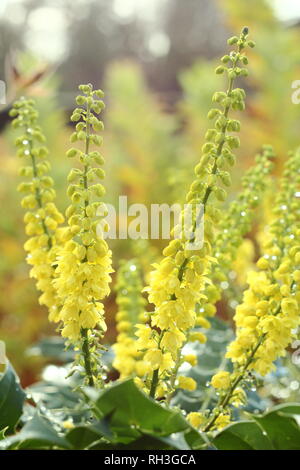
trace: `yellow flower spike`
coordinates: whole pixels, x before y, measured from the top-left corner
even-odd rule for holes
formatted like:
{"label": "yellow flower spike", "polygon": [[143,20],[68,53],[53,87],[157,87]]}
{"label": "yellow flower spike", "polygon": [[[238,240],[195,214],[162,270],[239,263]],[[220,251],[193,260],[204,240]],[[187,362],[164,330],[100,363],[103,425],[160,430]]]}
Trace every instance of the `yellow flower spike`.
{"label": "yellow flower spike", "polygon": [[117,330],[124,333],[117,337],[117,341],[113,346],[115,357],[113,363],[113,367],[118,370],[121,379],[131,376],[137,375],[143,377],[148,369],[147,364],[143,361],[142,354],[138,349],[138,343],[135,339],[135,326],[140,326],[141,335],[148,341],[149,337],[147,330],[143,329],[146,325],[135,325],[141,318],[145,320],[148,318],[144,315],[144,307],[146,302],[141,293],[142,291],[141,269],[137,260],[133,259],[128,261],[121,261],[117,276],[116,289],[117,295],[116,300],[119,310],[116,316],[117,324]]}
{"label": "yellow flower spike", "polygon": [[[234,201],[229,206],[223,217],[216,209],[211,216],[221,219],[217,227],[218,228],[213,246],[213,255],[218,262],[211,264],[210,276],[213,281],[213,286],[207,285],[203,292],[207,298],[200,302],[200,307],[204,316],[212,316],[216,313],[215,303],[222,297],[222,281],[229,282],[229,274],[232,269],[235,271],[239,264],[242,271],[242,275],[237,272],[239,278],[244,278],[245,266],[251,265],[251,257],[254,251],[251,241],[243,238],[251,229],[251,224],[255,214],[255,210],[261,202],[264,192],[268,186],[268,177],[273,167],[274,153],[272,147],[268,145],[264,145],[260,154],[256,155],[255,164],[246,173],[242,180],[242,190]],[[239,254],[239,250],[243,250],[241,256],[242,262],[238,260]],[[247,257],[250,253],[250,261],[247,265]],[[230,290],[226,290],[225,294],[230,295]]]}
{"label": "yellow flower spike", "polygon": [[69,175],[70,184],[67,193],[71,200],[71,204],[66,212],[68,219],[69,228],[65,236],[66,243],[64,249],[60,251],[57,261],[55,287],[63,308],[59,319],[63,322],[62,334],[67,340],[67,344],[71,345],[79,352],[76,357],[74,366],[84,367],[84,382],[90,386],[103,386],[103,376],[98,345],[99,339],[103,337],[106,327],[104,316],[103,300],[110,292],[109,285],[111,278],[110,274],[113,270],[111,264],[111,253],[106,242],[97,232],[97,224],[100,219],[97,215],[97,208],[104,205],[97,199],[104,194],[104,188],[97,183],[93,184],[99,177],[99,170],[94,164],[103,164],[103,158],[98,151],[90,149],[92,145],[97,146],[101,145],[102,139],[92,131],[102,128],[101,121],[94,115],[100,113],[104,107],[104,103],[99,96],[103,93],[89,85],[80,85],[79,89],[83,94],[75,98],[78,105],[71,116],[71,120],[77,122],[76,130],[71,137],[71,142],[82,141],[84,146],[83,150],[73,148],[66,154],[71,158],[78,157],[82,169],[77,168],[72,170]]}
{"label": "yellow flower spike", "polygon": [[[163,355],[169,353],[174,359],[174,366],[163,371],[161,367],[153,367],[161,361],[152,361],[152,368],[151,375],[145,378],[145,383],[149,388],[150,396],[155,397],[157,387],[161,381],[166,381],[170,391],[168,401],[173,394],[178,370],[182,361],[181,352],[184,342],[174,340],[178,329],[186,337],[195,324],[196,320],[195,307],[204,297],[203,291],[210,282],[206,274],[211,271],[211,264],[216,261],[211,256],[214,234],[214,227],[218,218],[215,209],[226,197],[226,190],[221,186],[230,184],[230,177],[229,172],[224,170],[224,166],[231,166],[235,159],[233,150],[239,146],[239,139],[230,133],[238,131],[240,127],[239,123],[229,117],[229,111],[234,110],[244,110],[245,91],[239,88],[234,88],[234,80],[244,70],[240,66],[242,51],[247,45],[248,31],[242,30],[236,49],[230,56],[229,63],[222,68],[228,74],[228,88],[226,92],[218,92],[214,94],[212,100],[216,106],[209,114],[209,119],[214,119],[214,127],[205,134],[206,142],[203,146],[201,159],[195,168],[195,177],[186,196],[186,200],[193,209],[191,217],[187,217],[186,209],[182,212],[179,224],[173,230],[174,238],[163,251],[164,258],[155,268],[150,277],[150,285],[147,290],[149,294],[149,302],[153,303],[155,308],[151,318],[151,326],[154,332],[152,339],[145,347],[145,358],[158,356],[160,350]],[[204,213],[204,241],[197,232],[199,215],[195,209],[200,205],[205,208]],[[202,342],[206,340],[205,336],[199,332],[196,339]],[[186,218],[190,220],[188,226],[184,225]]]}
{"label": "yellow flower spike", "polygon": [[40,304],[48,308],[50,321],[58,322],[60,303],[52,282],[55,275],[53,266],[61,241],[61,230],[58,226],[64,222],[64,218],[54,204],[55,195],[52,178],[48,176],[50,165],[46,158],[49,150],[43,145],[45,139],[37,122],[38,116],[34,101],[22,98],[14,103],[10,115],[14,118],[12,124],[15,129],[22,129],[23,133],[16,141],[19,156],[24,160],[24,166],[20,170],[20,175],[30,177],[32,182],[22,182],[17,189],[24,194],[21,204],[27,211],[24,217],[26,235],[30,237],[23,247],[28,252],[27,261],[32,267],[29,275],[36,280],[37,288],[43,293],[39,298]]}
{"label": "yellow flower spike", "polygon": [[300,219],[300,200],[299,196],[300,186],[299,170],[300,164],[300,149],[291,154],[286,164],[281,183],[281,187],[275,202],[274,212],[274,218],[270,226],[270,232],[265,248],[265,253],[258,263],[260,271],[249,272],[248,279],[249,287],[244,293],[242,305],[238,306],[235,317],[236,327],[236,339],[228,346],[226,356],[232,360],[234,367],[232,376],[226,376],[223,384],[218,372],[212,379],[212,384],[221,390],[219,400],[203,430],[208,431],[228,424],[230,405],[237,406],[243,401],[242,392],[238,393],[238,399],[236,399],[238,390],[248,382],[248,372],[253,371],[263,376],[275,369],[274,362],[280,357],[285,355],[286,349],[295,337],[295,332],[300,324],[299,310],[300,306],[299,289],[299,281],[293,276],[300,268],[300,259],[297,255],[300,251],[299,245],[297,244]]}

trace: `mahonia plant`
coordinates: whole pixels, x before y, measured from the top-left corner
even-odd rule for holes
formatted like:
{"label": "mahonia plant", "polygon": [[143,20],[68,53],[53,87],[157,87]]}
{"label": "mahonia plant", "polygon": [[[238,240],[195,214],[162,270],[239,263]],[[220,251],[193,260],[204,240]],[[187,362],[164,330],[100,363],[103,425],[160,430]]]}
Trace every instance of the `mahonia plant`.
{"label": "mahonia plant", "polygon": [[117,325],[116,328],[118,332],[117,340],[113,347],[115,358],[113,362],[113,367],[118,370],[121,379],[131,376],[144,376],[146,364],[143,359],[142,354],[137,348],[134,328],[137,322],[146,323],[148,319],[148,315],[145,311],[146,300],[142,294],[143,285],[141,275],[141,268],[137,260],[132,259],[130,260],[121,260],[117,275],[117,279],[115,288],[117,293],[116,301],[118,308],[116,316]]}
{"label": "mahonia plant", "polygon": [[46,140],[38,124],[38,113],[33,100],[22,98],[15,102],[9,114],[14,118],[12,124],[14,128],[22,130],[22,134],[16,140],[17,154],[25,163],[20,169],[20,175],[28,180],[19,184],[18,191],[25,194],[21,203],[22,207],[27,210],[24,218],[26,234],[30,237],[23,246],[28,253],[27,262],[31,265],[30,276],[36,280],[37,288],[43,293],[39,298],[40,304],[46,306],[49,311],[49,321],[58,321],[59,309],[59,302],[52,282],[55,276],[55,270],[54,266],[58,250],[62,242],[63,229],[58,226],[65,221],[54,202],[56,196],[53,179],[49,174],[50,164],[47,159],[48,151],[44,144]]}
{"label": "mahonia plant", "polygon": [[98,181],[104,178],[104,171],[100,166],[105,162],[102,156],[97,150],[92,150],[91,146],[101,146],[103,140],[96,132],[103,130],[103,123],[97,117],[104,107],[102,90],[93,90],[92,84],[78,86],[83,95],[77,96],[76,100],[78,107],[74,110],[70,121],[77,122],[75,131],[71,136],[71,142],[82,142],[84,146],[83,150],[72,148],[67,152],[67,156],[71,158],[77,157],[82,168],[73,168],[70,172],[68,177],[69,185],[67,193],[72,202],[65,212],[69,227],[64,234],[64,246],[57,259],[56,276],[54,283],[57,293],[62,305],[58,319],[63,323],[62,336],[66,338],[68,343],[79,351],[75,363],[83,367],[86,381],[90,386],[103,384],[103,373],[99,356],[99,340],[107,329],[104,317],[104,307],[102,301],[110,292],[109,285],[112,271],[111,253],[106,242],[103,237],[104,224],[102,219],[106,214],[106,209],[101,199],[105,192],[104,186]]}
{"label": "mahonia plant", "polygon": [[[195,168],[196,179],[192,184],[186,198],[187,203],[194,207],[204,207],[204,243],[199,234],[197,227],[200,214],[194,210],[190,226],[184,228],[184,235],[182,235],[182,223],[174,229],[174,235],[181,235],[170,242],[163,252],[164,257],[160,263],[155,266],[148,289],[150,302],[156,307],[151,317],[151,325],[137,325],[138,346],[144,353],[144,361],[149,364],[149,372],[140,382],[141,386],[149,390],[150,396],[160,396],[170,398],[176,387],[191,390],[196,389],[196,382],[190,377],[177,377],[178,368],[182,362],[181,351],[184,344],[188,341],[206,342],[206,336],[201,332],[193,332],[192,330],[201,314],[196,317],[195,307],[204,297],[205,286],[210,282],[206,275],[210,270],[211,264],[216,261],[211,255],[214,236],[214,227],[220,217],[220,211],[217,206],[217,202],[223,202],[226,198],[226,192],[222,185],[230,186],[230,174],[226,169],[234,164],[235,158],[232,150],[240,146],[238,138],[230,133],[240,131],[240,122],[229,117],[230,110],[244,110],[245,93],[243,89],[233,87],[236,77],[248,75],[248,70],[243,66],[249,63],[243,51],[248,46],[253,47],[254,43],[248,40],[248,29],[244,28],[239,37],[233,37],[228,41],[230,45],[236,45],[236,49],[221,59],[223,64],[216,69],[217,75],[226,72],[228,80],[227,92],[216,92],[212,101],[220,106],[209,111],[208,117],[215,121],[214,128],[209,129],[205,136],[206,142],[202,148],[203,154],[200,161]],[[186,220],[186,214],[183,210],[182,219]],[[199,249],[191,247],[192,241]],[[189,358],[194,365],[196,358]]]}
{"label": "mahonia plant", "polygon": [[221,369],[212,377],[211,384],[219,392],[219,402],[213,411],[206,417],[199,414],[193,415],[192,419],[200,421],[203,429],[207,431],[227,425],[231,419],[231,406],[239,406],[245,403],[245,393],[243,388],[253,381],[253,373],[263,376],[275,369],[274,361],[280,357],[286,355],[286,349],[296,336],[300,321],[299,311],[300,303],[300,248],[299,241],[300,231],[299,227],[300,217],[300,151],[298,150],[290,156],[286,164],[280,192],[277,197],[274,212],[275,217],[269,229],[269,237],[265,244],[265,253],[257,262],[258,270],[248,273],[248,280],[249,288],[244,292],[243,301],[237,308],[234,319],[237,327],[236,338],[228,347],[226,357],[231,359],[234,365],[233,373]]}
{"label": "mahonia plant", "polygon": [[[213,100],[217,107],[209,111],[208,118],[214,120],[214,126],[207,131],[200,161],[195,168],[195,178],[186,197],[187,204],[172,232],[174,238],[163,251],[162,261],[154,265],[147,290],[149,301],[155,309],[146,313],[141,268],[137,260],[121,261],[116,283],[117,325],[118,336],[113,348],[115,355],[113,366],[119,373],[121,380],[130,377],[153,398],[170,402],[177,388],[194,391],[197,383],[191,377],[180,375],[184,363],[194,366],[198,363],[196,354],[185,354],[185,345],[190,342],[206,343],[206,336],[201,329],[210,327],[209,317],[216,313],[216,303],[221,297],[223,281],[228,285],[233,264],[253,221],[254,213],[268,185],[274,154],[271,146],[265,146],[242,180],[242,190],[223,215],[219,207],[226,199],[226,187],[231,185],[230,168],[235,162],[234,149],[239,147],[239,138],[231,134],[240,130],[240,122],[230,117],[230,111],[244,111],[245,91],[234,87],[235,78],[248,75],[245,49],[255,45],[248,37],[248,29],[244,28],[239,37],[235,36],[227,41],[234,49],[223,58],[215,73],[227,75],[227,91],[214,93]],[[24,194],[22,205],[27,211],[24,218],[28,240],[25,244],[28,262],[32,267],[30,272],[42,294],[38,301],[49,308],[49,319],[58,323],[67,346],[77,351],[72,372],[79,369],[83,376],[85,385],[103,387],[106,376],[101,360],[102,342],[106,327],[103,301],[109,295],[112,269],[111,253],[103,234],[108,228],[105,218],[107,211],[102,199],[106,191],[100,181],[104,178],[103,157],[94,147],[102,146],[102,139],[98,134],[104,127],[98,116],[104,108],[103,93],[88,84],[78,87],[81,93],[76,99],[77,106],[70,119],[77,125],[70,142],[82,144],[68,150],[67,156],[77,162],[68,175],[68,196],[71,202],[66,211],[67,226],[62,227],[64,219],[54,204],[55,196],[44,137],[37,123],[38,115],[33,100],[18,100],[11,111],[14,127],[23,131],[16,141],[18,155],[27,163],[19,169],[21,176],[29,178],[17,188]],[[201,412],[193,411],[187,415],[187,420],[196,428],[207,433],[223,428],[231,422],[234,408],[244,405],[247,399],[246,390],[275,368],[274,361],[285,355],[300,326],[299,308],[300,304],[300,148],[289,155],[275,202],[272,221],[267,227],[262,256],[258,259],[256,269],[249,272],[246,289],[234,315],[236,338],[228,345],[225,358],[231,361],[227,368],[224,362],[210,380],[211,390],[218,398],[214,409],[206,409],[207,401],[203,402]],[[73,423],[66,421],[61,428],[73,427]]]}

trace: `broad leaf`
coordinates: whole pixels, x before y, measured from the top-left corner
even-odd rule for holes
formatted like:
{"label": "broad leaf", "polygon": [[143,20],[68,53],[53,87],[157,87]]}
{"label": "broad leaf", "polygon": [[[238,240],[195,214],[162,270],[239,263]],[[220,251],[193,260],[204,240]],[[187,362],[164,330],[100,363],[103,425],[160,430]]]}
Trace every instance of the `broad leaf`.
{"label": "broad leaf", "polygon": [[229,425],[214,438],[213,443],[217,449],[224,450],[268,450],[273,449],[272,443],[259,426],[254,421],[242,421]]}
{"label": "broad leaf", "polygon": [[71,448],[70,443],[65,438],[60,436],[56,430],[43,418],[37,413],[36,413],[32,419],[28,421],[19,433],[0,441],[0,449],[50,449],[54,448],[67,449]]}
{"label": "broad leaf", "polygon": [[132,442],[127,444],[113,444],[97,443],[89,448],[92,450],[107,450],[115,451],[122,450],[126,451],[135,450],[183,450],[187,449],[187,447],[184,448],[180,446],[176,440],[169,439],[169,438],[155,437],[147,435],[143,435],[143,436]]}
{"label": "broad leaf", "polygon": [[110,428],[115,434],[119,442],[128,443],[139,438],[143,434],[152,434],[156,436],[167,436],[173,433],[179,432],[189,428],[188,424],[179,412],[165,407],[154,401],[145,394],[134,384],[133,380],[127,380],[127,381],[116,383],[102,393],[96,403],[96,407],[103,417],[107,418],[109,422]]}
{"label": "broad leaf", "polygon": [[286,404],[278,405],[263,415],[253,416],[254,420],[258,423],[265,432],[272,443],[274,449],[281,450],[300,450],[300,428],[294,416],[295,415],[300,415],[300,404]]}
{"label": "broad leaf", "polygon": [[66,438],[71,444],[74,449],[85,449],[93,444],[97,442],[104,437],[107,441],[113,439],[113,435],[109,428],[107,420],[103,419],[92,424],[84,425],[80,425],[71,430],[66,434]]}
{"label": "broad leaf", "polygon": [[19,380],[10,364],[8,362],[4,373],[0,379],[0,429],[7,428],[7,433],[13,432],[14,428],[18,421],[22,413],[23,406],[25,398],[25,394],[20,385]]}
{"label": "broad leaf", "polygon": [[300,416],[300,404],[286,403],[274,407],[266,413],[259,415],[248,415],[254,420],[236,422],[230,425],[216,435],[213,441],[213,443],[217,449],[228,450],[300,450],[300,428],[294,416]]}

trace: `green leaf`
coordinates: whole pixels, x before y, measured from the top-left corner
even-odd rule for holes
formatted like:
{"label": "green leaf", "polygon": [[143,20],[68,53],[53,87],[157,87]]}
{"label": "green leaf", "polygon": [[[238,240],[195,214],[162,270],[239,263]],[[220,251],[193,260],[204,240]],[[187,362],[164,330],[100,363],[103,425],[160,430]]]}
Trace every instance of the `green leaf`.
{"label": "green leaf", "polygon": [[80,401],[80,395],[72,390],[70,386],[59,383],[51,382],[39,382],[34,384],[26,389],[27,394],[33,399],[35,403],[39,404],[43,404],[47,409],[57,409],[62,408],[70,410],[75,409]]}
{"label": "green leaf", "polygon": [[0,429],[7,428],[8,433],[13,431],[22,413],[23,406],[25,398],[25,394],[20,385],[19,380],[9,362],[4,373],[4,374],[0,380]]}
{"label": "green leaf", "polygon": [[126,444],[107,444],[103,442],[99,442],[94,445],[90,447],[90,450],[105,450],[110,451],[108,450],[114,451],[123,450],[127,451],[134,450],[171,450],[178,449],[178,447],[174,446],[174,443],[168,443],[165,439],[161,438],[156,438],[152,436],[147,435],[143,435],[143,436],[136,440],[130,443]]}
{"label": "green leaf", "polygon": [[1,430],[0,431],[0,440],[3,440],[5,437],[6,432],[8,429],[8,427],[5,428]]}
{"label": "green leaf", "polygon": [[211,443],[207,437],[204,433],[201,433],[192,427],[189,431],[185,433],[185,440],[187,443],[190,449],[203,449],[209,447]]}
{"label": "green leaf", "polygon": [[[32,346],[26,351],[28,355],[45,357],[54,360],[58,361],[64,364],[74,361],[75,353],[72,348],[66,348],[66,344],[64,339],[60,336],[51,336],[42,339],[36,343]],[[106,365],[110,367],[113,359],[113,353],[112,349],[108,346],[106,351],[103,352],[102,357],[102,362]]]}
{"label": "green leaf", "polygon": [[90,446],[104,437],[106,440],[110,440],[114,437],[111,431],[110,431],[108,423],[106,419],[103,419],[92,424],[86,425],[82,425],[78,426],[71,430],[66,434],[66,438],[71,444],[74,449],[85,449]]}
{"label": "green leaf", "polygon": [[81,449],[85,449],[94,443],[98,441],[102,437],[99,433],[88,426],[79,426],[69,431],[65,438],[71,443],[73,449],[79,450]]}
{"label": "green leaf", "polygon": [[190,444],[186,438],[186,434],[181,431],[187,431],[187,435],[190,442],[202,448],[205,444],[205,440],[184,418],[180,412],[165,407],[156,402],[143,393],[135,384],[133,380],[115,383],[101,393],[96,400],[96,416],[102,415],[102,419],[91,424],[78,426],[67,433],[66,438],[74,449],[118,450],[127,449],[179,449],[183,450],[190,449]]}
{"label": "green leaf", "polygon": [[286,403],[274,407],[266,413],[259,415],[248,415],[254,420],[250,421],[241,421],[230,425],[216,435],[213,442],[216,448],[223,450],[300,450],[300,428],[294,416],[300,416],[300,404],[294,403]]}
{"label": "green leaf", "polygon": [[228,426],[223,430],[219,432],[213,440],[213,443],[217,449],[224,450],[269,450],[273,449],[272,443],[259,426],[254,421],[241,421]]}
{"label": "green leaf", "polygon": [[286,403],[282,404],[272,407],[272,409],[266,413],[265,414],[267,415],[271,413],[278,413],[286,415],[299,415],[300,417],[300,404],[298,403]]}
{"label": "green leaf", "polygon": [[134,384],[133,380],[126,381],[117,383],[102,392],[96,403],[96,407],[103,417],[106,417],[109,422],[110,429],[114,432],[118,442],[125,444],[137,439],[143,434],[147,434],[157,436],[167,436],[173,433],[179,432],[187,429],[190,426],[179,412],[165,407],[151,399]]}
{"label": "green leaf", "polygon": [[265,414],[257,416],[253,415],[253,419],[260,425],[263,430],[267,433],[268,437],[272,443],[274,449],[279,450],[300,450],[300,428],[294,416],[295,415],[300,415],[300,404],[282,404],[273,408]]}
{"label": "green leaf", "polygon": [[44,338],[37,343],[30,347],[27,351],[28,355],[45,357],[53,359],[60,361],[64,363],[70,362],[74,360],[74,352],[71,348],[66,350],[65,340],[59,336],[53,336]]}
{"label": "green leaf", "polygon": [[32,419],[28,421],[19,433],[0,441],[0,450],[7,449],[48,449],[57,448],[66,449],[70,449],[71,447],[70,443],[65,438],[61,437],[55,429],[43,418],[37,413],[36,413]]}

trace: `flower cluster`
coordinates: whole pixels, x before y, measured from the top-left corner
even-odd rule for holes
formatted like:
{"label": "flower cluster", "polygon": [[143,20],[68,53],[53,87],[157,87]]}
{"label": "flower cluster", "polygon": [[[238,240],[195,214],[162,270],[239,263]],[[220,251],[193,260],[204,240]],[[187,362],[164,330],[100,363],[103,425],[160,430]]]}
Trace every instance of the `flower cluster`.
{"label": "flower cluster", "polygon": [[142,376],[146,373],[145,364],[142,358],[142,354],[137,347],[137,342],[134,336],[134,327],[137,322],[144,324],[148,320],[148,316],[144,311],[146,300],[141,294],[142,290],[141,271],[137,260],[121,261],[118,271],[116,286],[118,311],[116,315],[118,336],[116,343],[112,346],[115,353],[115,358],[112,365],[119,371],[121,379],[133,375]]}
{"label": "flower cluster", "polygon": [[300,324],[299,310],[300,302],[300,246],[298,241],[300,234],[299,224],[300,220],[300,150],[291,155],[286,165],[280,191],[277,198],[274,213],[274,219],[270,227],[270,235],[265,245],[265,255],[260,258],[257,263],[258,271],[250,272],[248,276],[249,287],[244,294],[243,301],[237,308],[234,318],[237,326],[236,339],[229,345],[226,356],[231,359],[235,366],[232,375],[225,371],[219,371],[212,379],[212,385],[222,391],[219,403],[205,429],[212,429],[216,424],[217,417],[222,413],[229,414],[228,405],[242,404],[244,400],[236,400],[236,393],[243,393],[237,386],[247,381],[249,372],[253,371],[263,376],[274,369],[274,360],[286,354],[286,349],[293,339]]}
{"label": "flower cluster", "polygon": [[238,247],[242,244],[244,236],[250,231],[255,210],[261,202],[264,192],[268,185],[268,177],[273,167],[274,152],[271,146],[264,145],[261,153],[256,156],[256,164],[250,168],[242,179],[242,185],[243,189],[238,196],[230,205],[219,225],[219,231],[216,237],[214,248],[214,255],[217,259],[218,263],[214,265],[213,275],[213,279],[219,281],[227,281],[229,272],[232,267],[232,263],[236,258]]}
{"label": "flower cluster", "polygon": [[69,158],[77,157],[81,164],[81,168],[73,168],[70,172],[68,177],[69,185],[67,193],[71,200],[71,205],[67,208],[66,213],[69,227],[64,234],[64,246],[57,259],[55,286],[62,305],[59,317],[63,324],[62,335],[67,338],[70,343],[78,347],[83,353],[83,359],[79,358],[79,364],[83,365],[87,374],[89,384],[93,385],[98,378],[98,357],[94,355],[96,333],[102,337],[106,329],[102,300],[109,294],[110,273],[112,272],[111,261],[111,253],[103,236],[103,232],[106,228],[103,219],[106,214],[105,205],[98,200],[106,193],[100,181],[104,178],[104,170],[94,164],[102,165],[104,161],[102,155],[97,151],[91,149],[91,145],[100,146],[103,140],[94,131],[99,131],[103,129],[103,124],[96,116],[102,111],[104,104],[102,100],[103,94],[101,90],[93,90],[92,85],[80,85],[79,89],[84,94],[77,96],[76,101],[79,107],[75,109],[71,117],[72,121],[77,122],[75,131],[71,136],[71,142],[84,142],[84,149],[71,148],[67,153]]}
{"label": "flower cluster", "polygon": [[229,273],[232,269],[233,264],[237,257],[239,248],[243,246],[244,236],[249,232],[256,209],[262,200],[264,192],[268,185],[268,177],[273,167],[274,152],[271,146],[265,145],[261,153],[256,156],[256,164],[250,168],[242,179],[242,190],[234,201],[231,202],[228,209],[218,225],[218,231],[214,241],[212,255],[216,258],[217,262],[211,265],[211,270],[210,277],[214,283],[207,286],[205,291],[206,299],[202,301],[197,307],[199,312],[198,319],[198,326],[207,327],[204,323],[205,317],[209,317],[215,314],[216,310],[215,304],[221,298],[222,288],[222,282],[228,283],[229,277]]}
{"label": "flower cluster", "polygon": [[[263,375],[269,372],[273,367],[273,361],[284,353],[291,339],[291,332],[299,323],[298,307],[299,293],[297,289],[297,272],[299,268],[299,255],[300,246],[298,245],[300,212],[300,194],[299,190],[300,178],[299,174],[300,152],[298,151],[291,156],[286,165],[281,191],[277,199],[274,212],[276,217],[270,228],[270,237],[265,246],[265,255],[258,260],[257,264],[259,271],[250,272],[248,277],[249,287],[245,292],[243,302],[237,309],[235,317],[237,328],[237,340],[230,345],[227,356],[239,364],[245,364],[248,351],[252,350],[258,339],[262,336],[261,344],[255,355],[255,359],[249,367]],[[246,344],[245,338],[248,334],[251,338],[251,344]]]}
{"label": "flower cluster", "polygon": [[24,196],[21,203],[23,208],[27,210],[24,217],[26,234],[30,237],[25,244],[25,249],[28,253],[27,262],[32,266],[30,274],[37,282],[37,287],[42,293],[39,299],[40,304],[44,305],[48,308],[50,321],[57,321],[59,312],[57,296],[52,282],[54,277],[54,269],[53,265],[55,261],[59,244],[61,240],[62,230],[59,226],[65,220],[58,210],[54,202],[56,195],[53,185],[53,179],[49,176],[50,164],[47,159],[48,151],[44,144],[46,140],[37,123],[38,115],[33,100],[21,99],[15,102],[10,114],[14,118],[12,123],[14,128],[21,129],[23,133],[16,139],[17,155],[24,160],[24,164],[20,169],[20,175],[29,179],[19,184],[18,189]]}
{"label": "flower cluster", "polygon": [[[180,353],[182,346],[188,339],[205,342],[205,336],[199,332],[188,334],[196,322],[195,308],[204,296],[202,292],[209,281],[206,275],[210,270],[210,265],[214,260],[211,255],[214,227],[220,217],[220,210],[216,207],[218,201],[223,202],[227,196],[223,186],[230,186],[230,175],[228,169],[236,161],[232,150],[239,147],[239,139],[230,133],[240,131],[240,122],[229,118],[229,110],[244,110],[245,91],[233,86],[236,77],[247,74],[247,70],[244,66],[248,61],[243,51],[247,45],[253,47],[252,41],[248,41],[248,31],[245,27],[240,36],[231,38],[229,44],[236,44],[238,48],[222,58],[223,65],[215,69],[218,74],[226,72],[228,76],[228,88],[226,92],[216,92],[212,101],[220,106],[211,110],[207,116],[214,121],[214,127],[208,130],[205,136],[206,141],[202,149],[203,154],[195,169],[196,179],[192,184],[186,198],[187,203],[194,208],[204,207],[204,242],[199,233],[199,210],[193,210],[188,226],[186,225],[187,213],[183,211],[182,222],[174,228],[175,239],[170,242],[163,252],[164,258],[159,264],[154,265],[149,288],[149,301],[155,305],[155,310],[151,317],[151,326],[144,326],[138,329],[137,335],[140,348],[145,350],[144,359],[149,365],[151,372],[145,379],[145,384],[150,390],[151,396],[155,396],[158,383],[165,383],[166,393],[172,393],[176,380],[177,371],[182,359]],[[178,378],[177,385],[191,390],[195,388],[195,382],[190,378],[187,384],[186,378]]]}

